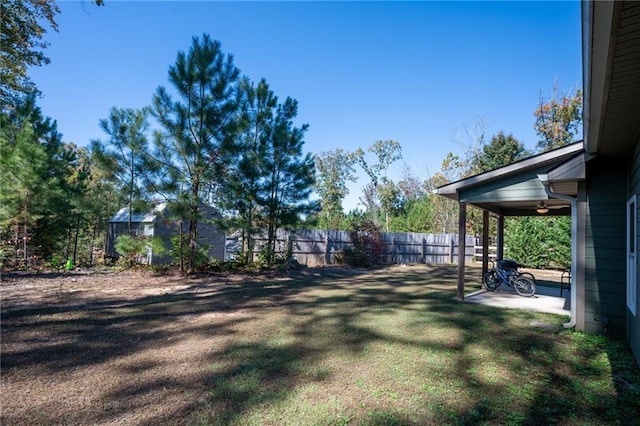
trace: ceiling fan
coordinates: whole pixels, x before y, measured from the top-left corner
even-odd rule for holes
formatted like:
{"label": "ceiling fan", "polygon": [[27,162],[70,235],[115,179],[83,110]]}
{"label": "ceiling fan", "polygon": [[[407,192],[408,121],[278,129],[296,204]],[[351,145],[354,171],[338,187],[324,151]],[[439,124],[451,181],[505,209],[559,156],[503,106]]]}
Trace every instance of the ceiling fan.
{"label": "ceiling fan", "polygon": [[542,201],[536,205],[536,212],[540,214],[546,214],[551,209],[558,209],[568,207],[564,205],[549,205],[543,201]]}

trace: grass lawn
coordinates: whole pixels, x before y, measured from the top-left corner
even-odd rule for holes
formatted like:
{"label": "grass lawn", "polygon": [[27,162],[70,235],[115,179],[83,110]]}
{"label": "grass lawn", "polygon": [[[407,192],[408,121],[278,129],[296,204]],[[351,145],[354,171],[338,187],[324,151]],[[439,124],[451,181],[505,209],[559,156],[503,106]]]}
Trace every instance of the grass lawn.
{"label": "grass lawn", "polygon": [[[463,303],[455,300],[456,270],[453,266],[408,265],[388,267],[372,271],[344,268],[312,268],[275,275],[234,277],[211,275],[186,280],[176,276],[158,277],[142,274],[93,274],[47,278],[13,277],[2,285],[2,408],[0,424],[22,424],[356,425],[507,424],[640,425],[640,368],[624,343],[560,328],[566,317]],[[468,283],[480,284],[480,270],[468,267]],[[531,326],[534,321],[558,325],[556,330]]]}

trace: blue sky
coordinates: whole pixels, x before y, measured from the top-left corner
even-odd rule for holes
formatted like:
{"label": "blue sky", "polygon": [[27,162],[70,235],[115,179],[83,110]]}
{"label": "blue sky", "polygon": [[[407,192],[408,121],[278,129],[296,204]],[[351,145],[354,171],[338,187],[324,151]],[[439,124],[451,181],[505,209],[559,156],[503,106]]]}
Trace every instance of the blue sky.
{"label": "blue sky", "polygon": [[[484,120],[490,136],[504,129],[533,150],[537,139],[533,129],[533,112],[541,97],[550,98],[554,82],[562,93],[581,87],[580,3],[576,1],[522,2],[111,2],[99,9],[87,1],[60,2],[59,32],[48,32],[50,65],[30,71],[33,79],[45,96],[39,101],[44,113],[56,120],[65,140],[84,146],[94,138],[104,138],[97,121],[107,116],[112,106],[137,108],[148,105],[158,85],[168,86],[167,73],[179,50],[188,50],[192,37],[207,33],[221,42],[223,51],[234,55],[236,65],[254,81],[265,78],[281,101],[289,95],[299,101],[299,124],[308,123],[305,150],[315,153],[341,148],[348,150],[368,147],[376,140],[394,139],[402,144],[404,160],[392,167],[391,178],[400,178],[404,162],[422,179],[438,171],[447,152],[462,154],[463,127]],[[365,178],[352,186],[345,208],[356,207]]]}

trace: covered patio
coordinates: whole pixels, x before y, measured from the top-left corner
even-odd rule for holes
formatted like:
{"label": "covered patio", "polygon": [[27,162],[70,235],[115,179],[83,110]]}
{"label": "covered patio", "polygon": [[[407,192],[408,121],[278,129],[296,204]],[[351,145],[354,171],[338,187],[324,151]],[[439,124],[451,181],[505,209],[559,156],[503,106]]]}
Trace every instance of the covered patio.
{"label": "covered patio", "polygon": [[[592,157],[584,151],[582,142],[577,142],[511,164],[494,170],[470,177],[439,187],[436,193],[459,202],[459,214],[458,231],[461,244],[458,252],[464,252],[464,238],[466,234],[467,209],[470,205],[483,211],[482,253],[482,275],[488,270],[489,258],[489,226],[491,216],[496,220],[496,259],[504,259],[504,218],[510,216],[572,216],[572,271],[579,271],[575,263],[577,258],[577,210],[578,200],[584,197],[585,163]],[[464,256],[458,256],[457,298],[466,301],[510,307],[521,307],[527,309],[570,315],[570,320],[564,327],[575,326],[576,286],[572,285],[568,297],[560,297],[559,289],[546,287],[542,282],[538,283],[538,297],[526,298],[516,295],[510,287],[493,292],[481,291],[465,295],[465,269]],[[574,274],[573,281],[582,279]]]}
{"label": "covered patio", "polygon": [[538,271],[534,270],[532,272],[536,278],[536,294],[530,298],[517,295],[514,290],[508,287],[502,286],[492,292],[482,289],[464,295],[464,302],[474,303],[497,307],[506,308],[521,309],[530,311],[541,312],[571,316],[571,307],[570,292],[566,287],[561,291],[562,277],[560,272],[556,271]]}

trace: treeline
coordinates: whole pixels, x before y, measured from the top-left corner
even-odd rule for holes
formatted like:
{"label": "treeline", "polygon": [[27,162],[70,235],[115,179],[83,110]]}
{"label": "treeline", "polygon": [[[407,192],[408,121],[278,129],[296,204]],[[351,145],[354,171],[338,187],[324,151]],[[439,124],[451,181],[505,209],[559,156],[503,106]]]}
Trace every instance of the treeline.
{"label": "treeline", "polygon": [[[456,233],[458,225],[458,205],[451,200],[433,194],[432,190],[447,183],[495,169],[523,159],[573,142],[579,127],[582,96],[580,90],[557,100],[554,88],[554,97],[548,101],[541,100],[539,107],[533,112],[536,119],[534,126],[540,138],[536,152],[528,150],[513,135],[500,131],[488,139],[485,124],[480,121],[465,129],[468,137],[463,155],[449,153],[442,163],[441,170],[426,179],[420,179],[407,167],[401,180],[394,181],[387,176],[386,172],[390,164],[401,159],[401,145],[393,141],[378,141],[367,150],[375,155],[378,161],[369,165],[364,158],[365,152],[360,149],[350,152],[339,149],[316,155],[317,179],[316,190],[321,196],[320,211],[307,221],[321,229],[352,230],[364,221],[372,222],[382,230],[389,232],[419,232],[439,234]],[[532,267],[569,267],[571,252],[571,230],[569,217],[515,217],[505,219],[505,234],[506,256]],[[362,167],[370,180],[365,186],[360,201],[366,208],[343,213],[342,202],[348,193],[347,182],[356,180],[356,167]],[[481,210],[470,208],[467,215],[467,233],[479,236],[483,232]],[[557,125],[550,125],[550,114]],[[494,223],[491,235],[496,236]]]}
{"label": "treeline", "polygon": [[[203,205],[215,206],[223,215],[220,225],[242,229],[248,240],[257,226],[268,228],[269,248],[274,246],[276,229],[296,225],[301,215],[313,211],[313,203],[309,200],[315,177],[314,156],[302,153],[307,125],[296,126],[294,122],[298,113],[298,101],[288,97],[282,103],[263,79],[256,84],[240,73],[231,56],[223,53],[220,44],[206,35],[193,38],[189,51],[178,53],[175,63],[168,69],[170,88],[158,87],[149,106],[138,110],[114,107],[100,125],[107,138],[92,141],[89,151],[63,143],[53,120],[43,117],[31,95],[13,109],[2,109],[2,167],[4,184],[1,195],[2,209],[0,219],[4,255],[25,264],[37,259],[49,261],[72,258],[73,262],[93,262],[95,248],[103,244],[107,218],[122,204],[128,205],[129,213],[146,210],[152,202],[170,202],[173,218],[184,230],[185,240],[180,240],[181,248],[186,251],[187,269],[194,269],[199,248],[197,231]],[[267,255],[267,263],[272,261],[272,249]],[[150,132],[150,119],[157,126]]]}
{"label": "treeline", "polygon": [[[401,143],[391,140],[375,141],[370,147],[349,152],[339,149],[313,154],[304,152],[304,139],[308,124],[297,125],[298,102],[290,97],[280,100],[264,79],[256,83],[242,75],[232,56],[223,52],[220,43],[206,34],[194,38],[188,50],[179,52],[168,73],[168,87],[158,86],[148,106],[140,109],[113,107],[99,123],[104,135],[80,146],[65,141],[54,120],[44,115],[36,103],[38,91],[23,73],[3,80],[0,119],[0,256],[3,266],[18,267],[71,264],[94,264],[104,259],[108,218],[124,205],[130,213],[148,210],[153,203],[169,202],[173,221],[181,231],[175,249],[187,270],[194,269],[202,251],[196,234],[204,205],[214,207],[220,214],[217,224],[224,229],[242,230],[243,252],[252,252],[253,237],[258,229],[266,229],[268,242],[263,257],[268,265],[274,263],[277,229],[298,227],[349,230],[366,229],[436,233],[451,233],[457,229],[457,204],[431,193],[432,189],[455,180],[499,167],[533,154],[514,137],[501,131],[488,139],[485,126],[476,125],[462,156],[451,153],[443,160],[441,171],[422,179],[407,168],[402,178],[394,181],[388,174],[390,166],[403,158]],[[552,98],[535,109],[535,127],[540,137],[539,152],[572,142],[580,124],[581,92],[557,98],[555,88]],[[551,219],[536,224],[534,219],[514,219],[507,222],[507,238],[518,235],[535,236],[539,250],[560,250],[562,240],[545,249],[544,243],[552,240],[544,231],[554,234],[568,232],[565,225],[549,225]],[[345,213],[342,204],[348,193],[348,182],[356,181],[359,167],[367,178],[360,200],[364,208]],[[29,59],[29,46],[37,45],[38,36],[29,44],[17,47],[13,61],[42,65],[47,61]],[[480,234],[479,215],[471,213],[467,226],[470,233]],[[21,27],[9,35],[17,40]],[[48,17],[51,23],[56,10],[50,11]],[[6,84],[22,79],[25,84]],[[310,199],[312,192],[318,196],[317,202]],[[130,221],[130,235],[136,234]]]}

